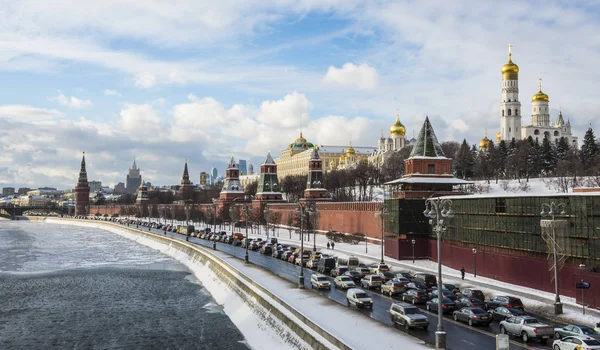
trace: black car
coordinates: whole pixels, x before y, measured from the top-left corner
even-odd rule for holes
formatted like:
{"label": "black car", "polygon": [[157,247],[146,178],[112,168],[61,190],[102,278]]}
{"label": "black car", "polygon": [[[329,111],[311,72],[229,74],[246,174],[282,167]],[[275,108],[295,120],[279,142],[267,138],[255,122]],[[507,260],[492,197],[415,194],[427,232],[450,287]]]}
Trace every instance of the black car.
{"label": "black car", "polygon": [[349,270],[349,271],[344,272],[343,275],[348,276],[353,279],[354,282],[358,284],[359,283],[361,282],[362,276],[358,271],[353,270]]}
{"label": "black car", "polygon": [[427,293],[425,290],[409,289],[402,295],[402,300],[413,304],[426,303],[429,298]]}
{"label": "black car", "polygon": [[519,298],[512,297],[508,296],[497,296],[485,300],[486,309],[494,309],[498,307],[515,308],[524,310],[524,306]]}
{"label": "black car", "polygon": [[489,326],[492,322],[492,318],[488,312],[478,307],[465,307],[453,312],[453,317],[455,321],[460,321],[467,322],[471,326],[477,324]]}
{"label": "black car", "polygon": [[444,282],[443,286],[444,288],[449,290],[453,293],[455,293],[455,294],[459,292],[459,290],[455,285],[451,284],[445,284]]}
{"label": "black car", "polygon": [[[449,290],[444,289],[443,291],[442,289],[442,294],[444,298],[447,298],[453,301],[457,300],[457,296]],[[438,291],[439,290],[435,289],[430,293],[429,297],[432,298],[437,298],[438,294]]]}
{"label": "black car", "polygon": [[[442,301],[442,312],[445,313],[451,313],[456,309],[455,305],[453,301],[447,298],[443,298]],[[436,298],[432,299],[426,303],[426,307],[428,311],[433,311],[437,312],[438,310],[438,300],[439,299]]]}
{"label": "black car", "polygon": [[416,282],[415,281],[408,283],[406,286],[407,289],[413,289],[426,291],[427,290],[427,286],[424,284],[420,282]]}
{"label": "black car", "polygon": [[480,290],[466,288],[468,289],[461,289],[458,294],[462,297],[475,298],[479,299],[483,302],[485,301],[485,297],[482,291]]}
{"label": "black car", "polygon": [[413,277],[410,273],[406,272],[400,272],[395,274],[397,275],[395,276],[407,278],[410,281],[412,281]]}
{"label": "black car", "polygon": [[458,309],[460,309],[464,307],[476,307],[485,308],[485,303],[479,299],[475,298],[473,298],[461,297],[454,301],[457,308]]}
{"label": "black car", "polygon": [[492,312],[492,319],[496,321],[502,321],[508,318],[518,316],[525,316],[526,314],[523,310],[519,309],[502,307],[496,307]]}

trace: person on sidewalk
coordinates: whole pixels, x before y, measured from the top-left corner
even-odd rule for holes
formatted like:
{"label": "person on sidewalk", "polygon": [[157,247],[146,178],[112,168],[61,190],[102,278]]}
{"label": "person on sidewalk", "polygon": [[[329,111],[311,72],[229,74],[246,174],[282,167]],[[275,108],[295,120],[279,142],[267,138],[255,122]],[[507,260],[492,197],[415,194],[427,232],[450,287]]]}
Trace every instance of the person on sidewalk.
{"label": "person on sidewalk", "polygon": [[331,243],[331,249],[334,250],[334,245],[335,245],[333,241]]}
{"label": "person on sidewalk", "polygon": [[464,266],[463,266],[460,271],[461,273],[462,280],[464,280],[465,276],[465,271]]}
{"label": "person on sidewalk", "polygon": [[330,248],[330,244],[331,243],[327,242],[327,247],[328,251]]}

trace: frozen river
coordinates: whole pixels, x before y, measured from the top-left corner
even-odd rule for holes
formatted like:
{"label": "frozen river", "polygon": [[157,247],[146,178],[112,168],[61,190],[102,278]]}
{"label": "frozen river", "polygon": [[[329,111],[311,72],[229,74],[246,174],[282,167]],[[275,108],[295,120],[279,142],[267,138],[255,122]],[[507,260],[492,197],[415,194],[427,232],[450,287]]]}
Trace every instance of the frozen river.
{"label": "frozen river", "polygon": [[176,261],[149,248],[112,233],[98,229],[33,222],[0,221],[0,349],[247,349],[243,336],[212,298],[185,267]]}

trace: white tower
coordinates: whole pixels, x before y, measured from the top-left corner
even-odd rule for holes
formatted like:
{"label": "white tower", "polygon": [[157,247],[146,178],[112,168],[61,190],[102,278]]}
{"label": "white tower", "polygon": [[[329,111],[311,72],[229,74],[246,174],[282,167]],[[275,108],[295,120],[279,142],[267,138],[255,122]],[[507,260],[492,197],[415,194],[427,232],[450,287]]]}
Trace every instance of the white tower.
{"label": "white tower", "polygon": [[502,78],[503,82],[502,91],[501,120],[500,130],[501,134],[501,139],[509,142],[514,138],[519,141],[521,134],[521,105],[518,96],[518,75],[519,69],[517,65],[512,62],[512,45],[509,44],[508,62],[502,67]]}
{"label": "white tower", "polygon": [[548,95],[542,92],[542,79],[539,79],[540,83],[539,91],[532,98],[532,117],[531,122],[533,126],[548,127],[550,126],[549,101]]}

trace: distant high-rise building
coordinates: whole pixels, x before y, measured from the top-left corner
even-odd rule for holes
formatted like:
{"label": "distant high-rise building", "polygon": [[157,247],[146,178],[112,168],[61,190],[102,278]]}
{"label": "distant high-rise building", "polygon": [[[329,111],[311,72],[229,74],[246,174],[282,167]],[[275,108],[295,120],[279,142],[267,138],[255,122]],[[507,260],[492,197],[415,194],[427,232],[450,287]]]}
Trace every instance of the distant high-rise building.
{"label": "distant high-rise building", "polygon": [[117,194],[122,194],[126,193],[125,183],[119,182],[118,184],[114,186],[114,193]]}
{"label": "distant high-rise building", "polygon": [[212,167],[210,171],[211,179],[211,184],[213,184],[214,185],[217,181],[218,175],[218,171],[216,167]]}
{"label": "distant high-rise building", "polygon": [[89,180],[88,185],[89,183],[90,193],[94,193],[100,191],[102,188],[102,182],[100,181],[90,181]]}
{"label": "distant high-rise building", "polygon": [[246,160],[244,160],[240,159],[238,163],[239,174],[242,175],[248,175],[247,164]]}
{"label": "distant high-rise building", "polygon": [[11,187],[4,187],[2,190],[2,197],[6,197],[11,196],[15,194],[15,188]]}
{"label": "distant high-rise building", "polygon": [[250,163],[248,166],[248,175],[253,175],[254,173],[253,165]]}
{"label": "distant high-rise building", "polygon": [[136,164],[135,159],[132,166],[129,170],[128,174],[126,178],[126,193],[130,193],[131,194],[136,192],[139,188],[142,183],[142,178],[140,172],[141,169],[138,168]]}
{"label": "distant high-rise building", "polygon": [[18,195],[26,195],[27,193],[27,192],[31,191],[31,188],[23,187],[22,187],[18,189]]}
{"label": "distant high-rise building", "polygon": [[200,185],[205,186],[207,185],[207,173],[205,172],[201,172],[200,175]]}

